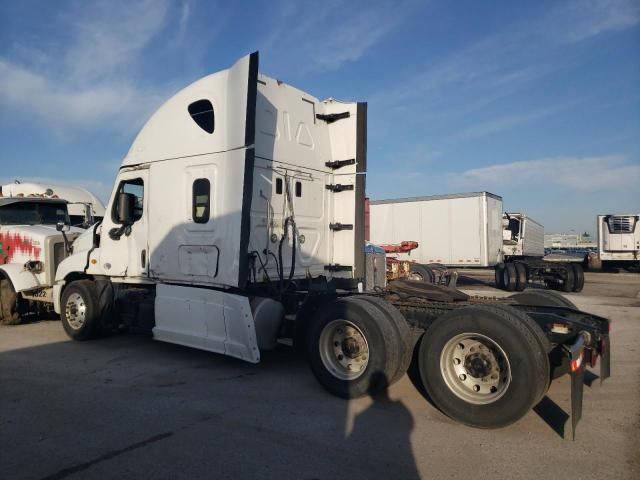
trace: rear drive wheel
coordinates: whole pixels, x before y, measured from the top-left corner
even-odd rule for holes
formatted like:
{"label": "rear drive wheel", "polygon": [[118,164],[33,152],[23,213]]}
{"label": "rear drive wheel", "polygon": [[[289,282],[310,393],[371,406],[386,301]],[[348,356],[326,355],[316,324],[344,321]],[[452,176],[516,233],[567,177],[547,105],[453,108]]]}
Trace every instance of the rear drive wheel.
{"label": "rear drive wheel", "polygon": [[525,265],[521,263],[515,262],[516,276],[516,291],[522,291],[526,288],[527,284],[527,269]]}
{"label": "rear drive wheel", "polygon": [[498,263],[495,267],[495,284],[496,288],[500,289],[504,289],[505,288],[504,281],[504,274],[505,264],[503,263]]}
{"label": "rear drive wheel", "polygon": [[364,295],[352,297],[354,301],[368,302],[383,313],[394,327],[399,348],[399,363],[397,371],[389,380],[389,385],[393,384],[401,378],[407,371],[411,362],[415,344],[415,340],[412,332],[404,316],[393,305],[378,297]]}
{"label": "rear drive wheel", "polygon": [[425,265],[415,263],[411,265],[408,280],[421,281],[431,284],[435,282],[435,275],[432,269]]}
{"label": "rear drive wheel", "polygon": [[580,292],[583,290],[585,278],[584,277],[584,271],[582,265],[576,263],[572,263],[571,266],[573,269],[574,277],[574,281],[573,292]]}
{"label": "rear drive wheel", "polygon": [[537,403],[548,385],[549,369],[547,353],[527,324],[512,309],[493,306],[471,306],[455,310],[437,319],[422,337],[418,358],[420,376],[427,393],[439,409],[448,416],[467,425],[483,428],[500,428],[515,422],[525,415],[533,405]]}
{"label": "rear drive wheel", "polygon": [[16,325],[21,323],[22,319],[19,310],[19,298],[10,280],[3,277],[0,281],[0,324],[9,325]]}
{"label": "rear drive wheel", "polygon": [[98,309],[98,302],[96,290],[94,283],[90,280],[77,280],[69,284],[63,291],[61,301],[61,320],[66,333],[72,339],[81,341],[90,339],[96,337],[99,332],[101,318]]}
{"label": "rear drive wheel", "polygon": [[508,291],[515,291],[517,283],[517,272],[514,263],[506,263],[503,273],[503,281],[504,289]]}
{"label": "rear drive wheel", "polygon": [[565,292],[571,292],[574,290],[575,280],[575,274],[571,264],[565,264],[565,276],[564,281],[562,285],[562,290]]}
{"label": "rear drive wheel", "polygon": [[316,313],[306,332],[306,347],[309,364],[314,376],[325,389],[337,396],[344,398],[354,398],[383,391],[397,373],[400,363],[400,347],[393,326],[379,309],[370,304],[348,297],[335,300]]}

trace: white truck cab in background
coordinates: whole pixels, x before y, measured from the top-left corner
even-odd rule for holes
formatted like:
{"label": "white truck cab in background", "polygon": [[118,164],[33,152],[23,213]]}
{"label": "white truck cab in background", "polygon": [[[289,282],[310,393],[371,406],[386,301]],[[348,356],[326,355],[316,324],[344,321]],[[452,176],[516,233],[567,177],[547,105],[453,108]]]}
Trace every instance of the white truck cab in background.
{"label": "white truck cab in background", "polygon": [[542,225],[523,213],[504,212],[503,217],[503,254],[505,259],[512,256],[519,257],[544,257],[544,228]]}
{"label": "white truck cab in background", "polygon": [[87,228],[104,217],[105,208],[102,202],[92,193],[85,189],[79,187],[64,185],[27,182],[23,183],[17,180],[13,183],[0,186],[0,191],[4,196],[13,197],[31,197],[61,199],[66,200],[70,224],[78,227]]}
{"label": "white truck cab in background", "polygon": [[[56,269],[68,253],[68,244],[85,230],[67,226],[70,222],[66,200],[52,198],[13,196],[4,196],[7,190],[3,189],[0,195],[0,324],[18,324],[28,315],[50,309],[53,300],[52,291]],[[62,232],[58,230],[58,223],[66,226]]]}

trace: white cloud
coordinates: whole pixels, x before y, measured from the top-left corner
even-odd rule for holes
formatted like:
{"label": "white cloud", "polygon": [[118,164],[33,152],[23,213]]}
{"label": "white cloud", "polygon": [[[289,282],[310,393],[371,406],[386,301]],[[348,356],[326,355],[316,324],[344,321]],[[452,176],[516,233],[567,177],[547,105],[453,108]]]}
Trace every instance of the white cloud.
{"label": "white cloud", "polygon": [[[550,9],[539,16],[512,23],[480,39],[473,39],[470,44],[447,56],[437,59],[427,59],[415,73],[406,76],[394,85],[386,85],[378,92],[370,97],[370,102],[387,113],[391,111],[403,116],[409,115],[442,119],[446,117],[465,118],[469,113],[480,111],[496,101],[521,92],[525,88],[549,74],[569,68],[576,58],[563,56],[568,43],[575,44],[600,34],[632,28],[640,22],[640,3],[635,0],[593,0],[575,2]],[[515,113],[515,118],[527,115]]]}
{"label": "white cloud", "polygon": [[521,125],[543,118],[558,112],[562,108],[558,107],[552,108],[544,108],[520,114],[509,115],[494,119],[487,120],[481,123],[466,128],[459,132],[458,137],[471,138],[483,137],[488,135],[497,133],[514,128]]}
{"label": "white cloud", "polygon": [[274,59],[274,63],[280,59],[287,62],[287,69],[295,68],[307,72],[319,72],[336,70],[346,63],[356,61],[390,32],[398,27],[413,9],[412,2],[405,1],[401,3],[388,1],[378,2],[346,2],[326,1],[324,2],[292,3],[280,4],[278,8],[274,8],[277,17],[267,37],[261,43],[261,49]]}
{"label": "white cloud", "polygon": [[137,56],[161,30],[164,26],[168,5],[166,1],[139,0],[116,6],[111,2],[92,3],[91,10],[81,10],[67,16],[67,21],[72,31],[74,40],[66,54],[65,59],[73,79],[80,81],[91,81],[113,73],[119,67],[126,66],[135,60]]}
{"label": "white cloud", "polygon": [[[636,0],[592,0],[573,2],[566,6],[559,7],[550,18],[551,22],[551,28],[555,29],[560,39],[570,42],[576,42],[586,40],[592,37],[613,31],[618,31],[630,28],[640,23],[640,3]],[[570,18],[570,22],[565,21]]]}
{"label": "white cloud", "polygon": [[[63,22],[71,41],[59,52],[45,42],[40,50],[18,45],[12,49],[13,57],[0,57],[0,108],[30,122],[39,121],[57,133],[99,126],[103,130],[130,131],[141,123],[163,96],[156,87],[143,88],[135,82],[135,64],[147,45],[163,29],[168,4],[164,1],[138,0],[118,6],[110,2],[92,3],[90,8],[80,8],[51,20]],[[23,55],[31,50],[35,55]],[[15,53],[22,54],[15,59]]]}
{"label": "white cloud", "polygon": [[640,189],[640,164],[631,163],[627,162],[625,157],[620,155],[609,155],[596,157],[557,157],[492,165],[468,170],[460,174],[451,175],[451,182],[462,188],[468,188],[484,190],[494,187],[508,188],[539,185],[541,187],[551,185],[565,187],[573,190],[592,191],[628,188],[635,190]]}

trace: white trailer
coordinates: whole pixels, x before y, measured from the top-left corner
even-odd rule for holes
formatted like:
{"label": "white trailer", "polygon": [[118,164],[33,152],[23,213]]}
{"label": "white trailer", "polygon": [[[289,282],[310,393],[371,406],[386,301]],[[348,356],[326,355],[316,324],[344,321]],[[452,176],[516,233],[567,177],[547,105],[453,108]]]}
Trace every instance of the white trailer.
{"label": "white trailer", "polygon": [[[525,292],[491,305],[451,288],[404,281],[360,295],[365,277],[364,222],[366,159],[366,104],[318,99],[284,83],[258,74],[258,52],[239,60],[232,68],[207,76],[177,93],[148,120],[121,164],[103,223],[92,227],[73,242],[73,253],[57,267],[54,302],[68,336],[84,341],[106,331],[146,327],[156,339],[220,353],[255,363],[282,339],[304,348],[311,370],[322,385],[335,395],[350,398],[380,392],[403,376],[418,348],[417,367],[426,390],[437,406],[453,418],[470,425],[496,428],[518,420],[545,395],[553,372],[573,372],[575,407],[581,409],[581,384],[585,362],[602,356],[601,377],[608,377],[608,320],[567,307],[566,298]],[[555,332],[542,328],[557,321],[566,327]]]}
{"label": "white trailer", "polygon": [[423,264],[442,264],[454,267],[492,267],[502,260],[502,197],[488,192],[473,192],[460,194],[428,196],[385,200],[370,201],[370,240],[375,244],[394,244],[403,241],[418,241],[418,248],[407,254],[397,254],[400,258],[411,259]]}
{"label": "white trailer", "polygon": [[102,202],[92,193],[85,189],[73,186],[43,183],[24,182],[24,183],[17,181],[12,184],[7,184],[0,186],[0,196],[11,197],[43,198],[60,199],[66,200],[69,218],[71,225],[83,228],[87,228],[104,217],[105,208]]}
{"label": "white trailer", "polygon": [[584,273],[581,265],[564,262],[544,262],[544,227],[524,213],[503,213],[502,197],[488,192],[469,193],[370,201],[370,240],[376,244],[398,243],[402,241],[417,241],[420,246],[409,254],[398,254],[399,258],[415,260],[418,265],[413,266],[412,277],[428,277],[429,271],[442,265],[458,268],[495,267],[495,282],[497,287],[511,291],[522,291],[533,282],[544,282],[551,288],[577,292],[582,290],[584,283]]}
{"label": "white trailer", "polygon": [[602,268],[617,267],[623,268],[638,267],[640,264],[640,227],[637,226],[640,222],[640,215],[636,214],[611,214],[609,215],[598,215],[597,220],[598,242],[598,255]]}

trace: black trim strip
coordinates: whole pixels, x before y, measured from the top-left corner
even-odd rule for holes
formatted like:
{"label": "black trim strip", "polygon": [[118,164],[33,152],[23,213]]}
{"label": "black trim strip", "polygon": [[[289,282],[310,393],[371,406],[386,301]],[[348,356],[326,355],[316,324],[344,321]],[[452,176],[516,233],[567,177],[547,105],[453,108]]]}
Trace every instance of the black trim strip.
{"label": "black trim strip", "polygon": [[356,140],[356,170],[355,195],[355,214],[354,223],[355,227],[354,236],[354,252],[353,279],[365,279],[365,252],[364,248],[365,242],[365,202],[366,180],[367,158],[367,102],[358,102],[357,107]]}
{"label": "black trim strip", "polygon": [[245,128],[245,159],[243,189],[243,196],[241,216],[241,227],[239,257],[238,288],[245,288],[247,282],[249,277],[249,260],[248,251],[250,235],[251,220],[250,216],[253,190],[253,178],[255,159],[255,151],[254,147],[255,141],[256,107],[259,58],[259,53],[256,51],[250,55],[248,73],[247,98]]}

